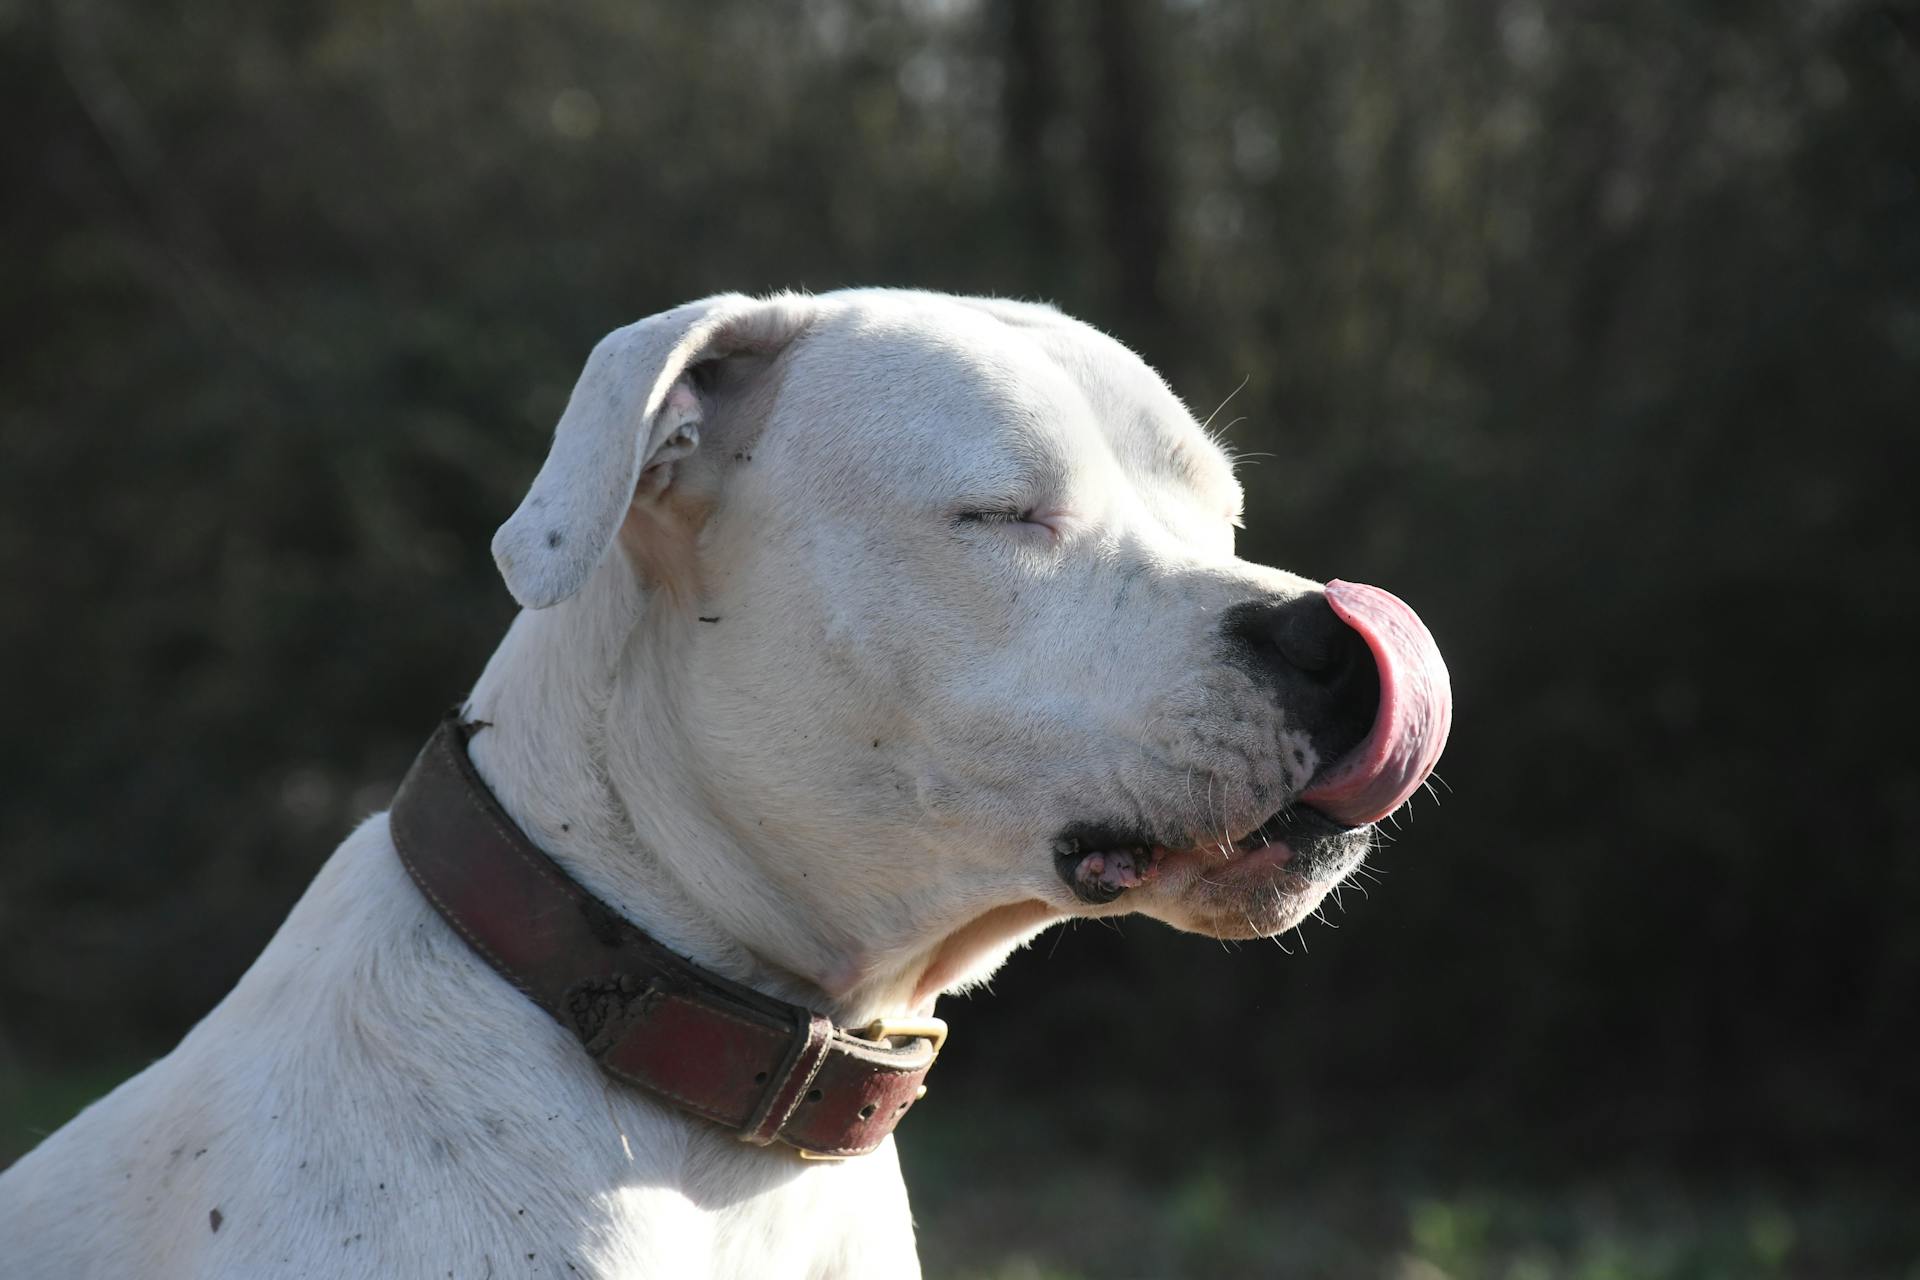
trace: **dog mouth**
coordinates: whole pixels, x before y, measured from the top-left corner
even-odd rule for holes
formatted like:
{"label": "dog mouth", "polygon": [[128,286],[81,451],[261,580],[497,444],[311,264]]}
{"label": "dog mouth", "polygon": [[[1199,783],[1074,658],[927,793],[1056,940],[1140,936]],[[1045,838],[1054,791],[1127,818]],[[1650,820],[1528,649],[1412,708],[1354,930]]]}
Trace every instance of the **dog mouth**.
{"label": "dog mouth", "polygon": [[1068,827],[1054,842],[1055,869],[1077,898],[1091,905],[1109,904],[1128,891],[1153,883],[1167,869],[1180,863],[1235,864],[1312,877],[1318,866],[1342,860],[1351,849],[1352,837],[1366,828],[1344,825],[1309,805],[1294,803],[1281,809],[1238,839],[1186,840],[1169,845],[1141,832],[1112,824],[1084,823]]}
{"label": "dog mouth", "polygon": [[1149,884],[1174,862],[1203,859],[1277,871],[1307,880],[1354,852],[1356,836],[1400,807],[1427,780],[1445,745],[1452,721],[1451,679],[1434,639],[1414,611],[1391,593],[1369,585],[1333,580],[1325,587],[1326,600],[1338,617],[1364,640],[1374,657],[1379,680],[1379,699],[1371,727],[1361,741],[1318,773],[1293,801],[1236,839],[1202,837],[1170,846],[1141,831],[1089,822],[1067,828],[1054,842],[1056,868],[1077,897],[1090,904],[1110,903],[1126,891]]}

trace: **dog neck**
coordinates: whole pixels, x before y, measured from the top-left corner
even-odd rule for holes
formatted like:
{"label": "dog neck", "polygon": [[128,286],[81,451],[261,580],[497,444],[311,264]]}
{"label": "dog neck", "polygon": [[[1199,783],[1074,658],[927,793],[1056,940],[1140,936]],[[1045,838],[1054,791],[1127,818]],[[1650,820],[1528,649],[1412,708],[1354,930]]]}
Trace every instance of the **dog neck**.
{"label": "dog neck", "polygon": [[[701,799],[702,787],[671,742],[667,679],[678,647],[696,642],[686,622],[664,608],[656,611],[617,555],[578,596],[552,608],[520,613],[485,669],[464,709],[467,720],[483,725],[468,742],[475,768],[520,828],[590,892],[659,941],[700,964],[778,998],[808,1005],[847,1025],[929,1009],[938,988],[924,987],[936,960],[879,963],[872,953],[817,934],[815,925],[773,900],[753,875],[753,863]],[[700,851],[697,863],[660,856],[668,848]],[[696,866],[703,883],[689,884],[688,866]]]}

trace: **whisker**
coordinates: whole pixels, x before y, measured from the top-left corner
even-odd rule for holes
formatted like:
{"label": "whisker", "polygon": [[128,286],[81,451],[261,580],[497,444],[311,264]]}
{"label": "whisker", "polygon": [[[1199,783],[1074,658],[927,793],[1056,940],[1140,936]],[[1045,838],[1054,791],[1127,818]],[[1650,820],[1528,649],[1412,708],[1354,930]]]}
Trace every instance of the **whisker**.
{"label": "whisker", "polygon": [[1215,445],[1221,444],[1219,438],[1210,432],[1211,425],[1218,414],[1229,403],[1250,383],[1251,376],[1249,372],[1242,380],[1216,407],[1200,425],[1203,432],[1208,432]]}

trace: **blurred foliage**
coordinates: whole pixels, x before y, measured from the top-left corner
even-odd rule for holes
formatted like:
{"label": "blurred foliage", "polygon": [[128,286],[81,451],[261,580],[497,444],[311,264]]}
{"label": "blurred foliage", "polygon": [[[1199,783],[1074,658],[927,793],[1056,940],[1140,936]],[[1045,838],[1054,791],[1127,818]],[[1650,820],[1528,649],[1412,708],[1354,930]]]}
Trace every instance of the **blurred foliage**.
{"label": "blurred foliage", "polygon": [[[958,1006],[941,1088],[979,1106],[1031,1085],[1037,1045],[1061,1064],[1047,1124],[1078,1149],[1137,1164],[1176,1130],[1272,1135],[1292,1160],[1409,1144],[1523,1170],[1621,1158],[1716,1169],[1820,1159],[1908,1169],[1919,1108],[1908,1051],[1920,995],[1920,763],[1912,745],[1920,431],[1920,8],[1861,0],[1734,3],[1358,0],[811,0],[803,4],[259,3],[0,0],[0,362],[0,679],[12,729],[0,742],[0,1059],[46,1064],[161,1051],[227,989],[349,824],[379,807],[439,708],[462,694],[511,614],[485,545],[530,475],[585,351],[614,325],[713,290],[893,283],[1051,298],[1140,349],[1249,456],[1247,555],[1314,574],[1383,582],[1421,607],[1453,664],[1460,715],[1439,805],[1417,804],[1331,930],[1231,952],[1146,925],[1071,930],[1016,959],[990,999]],[[1452,1268],[1481,1212],[1446,1200],[1412,1218],[1413,1255]],[[1172,1236],[1208,1232],[1222,1205],[1204,1182],[1171,1200]],[[1607,1275],[1566,1253],[1526,1274]]]}
{"label": "blurred foliage", "polygon": [[[1287,1163],[1249,1152],[1217,1153],[1204,1163],[1091,1161],[1012,1133],[1004,1115],[983,1120],[936,1108],[902,1148],[929,1276],[963,1280],[1077,1280],[1081,1277],[1331,1280],[1823,1280],[1913,1280],[1920,1275],[1910,1192],[1845,1178],[1738,1174],[1708,1183],[1647,1169],[1626,1173],[1566,1167],[1550,1182],[1457,1175],[1458,1171],[1389,1162],[1362,1169],[1345,1162]],[[983,1178],[981,1158],[1027,1156],[1004,1161]],[[1044,1131],[1043,1117],[1020,1116]]]}

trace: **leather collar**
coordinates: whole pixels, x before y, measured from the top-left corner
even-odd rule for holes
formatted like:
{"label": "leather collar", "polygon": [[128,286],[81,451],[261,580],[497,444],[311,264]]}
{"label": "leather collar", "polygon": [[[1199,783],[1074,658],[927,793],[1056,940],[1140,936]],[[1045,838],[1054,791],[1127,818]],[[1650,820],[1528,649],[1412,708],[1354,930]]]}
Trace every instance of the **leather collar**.
{"label": "leather collar", "polygon": [[916,1100],[945,1035],[938,1020],[874,1025],[856,1033],[805,1007],[779,1000],[704,969],[654,940],[574,881],[518,829],[476,773],[465,745],[474,727],[450,714],[427,742],[398,790],[389,815],[393,841],[412,879],[454,929],[499,973],[575,1035],[589,1055],[609,1074],[757,1145],[781,1142],[807,1155],[835,1158],[864,1154],[880,1144]]}

